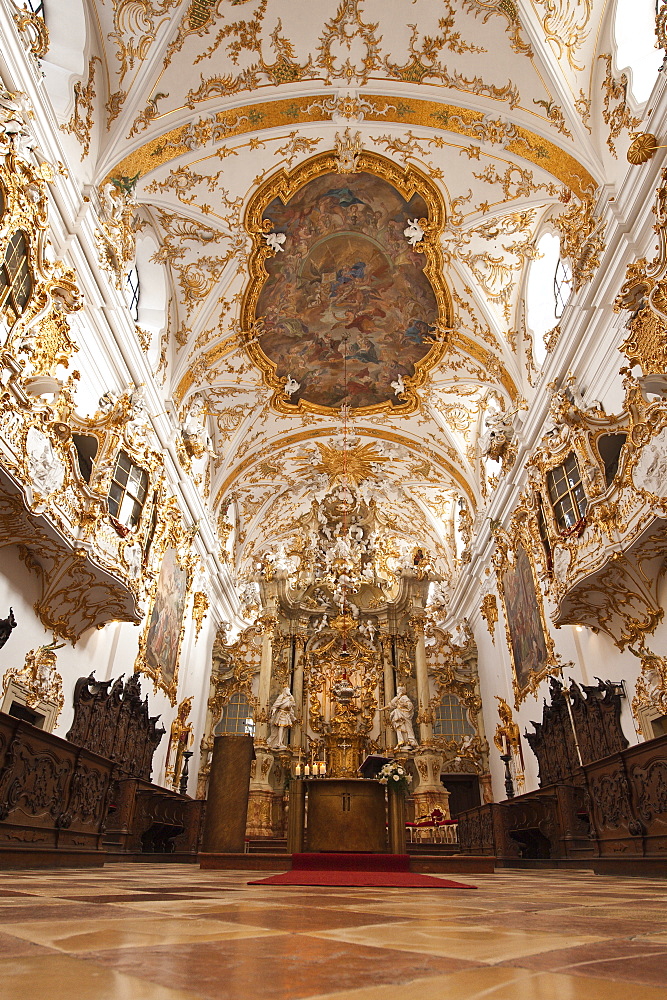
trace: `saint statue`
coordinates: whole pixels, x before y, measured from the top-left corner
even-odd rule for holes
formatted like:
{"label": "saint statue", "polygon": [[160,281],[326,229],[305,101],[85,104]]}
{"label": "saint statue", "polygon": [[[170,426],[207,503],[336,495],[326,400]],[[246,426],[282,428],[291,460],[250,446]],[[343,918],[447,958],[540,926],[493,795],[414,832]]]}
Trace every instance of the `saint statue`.
{"label": "saint statue", "polygon": [[411,746],[418,746],[414,734],[412,720],[414,712],[413,703],[407,695],[405,686],[399,686],[395,697],[381,710],[390,712],[390,722],[396,733],[398,745],[407,744]]}
{"label": "saint statue", "polygon": [[284,741],[285,731],[291,728],[296,719],[296,702],[289,688],[285,686],[274,702],[270,714],[270,719],[272,727],[272,732],[268,741],[268,745],[277,749],[287,747]]}

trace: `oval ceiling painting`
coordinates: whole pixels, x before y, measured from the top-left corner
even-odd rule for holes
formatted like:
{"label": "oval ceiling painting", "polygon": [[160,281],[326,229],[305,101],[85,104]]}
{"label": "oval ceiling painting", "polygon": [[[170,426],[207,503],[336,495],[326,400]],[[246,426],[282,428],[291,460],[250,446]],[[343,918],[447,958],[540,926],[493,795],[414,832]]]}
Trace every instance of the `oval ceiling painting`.
{"label": "oval ceiling painting", "polygon": [[284,201],[274,196],[261,215],[264,240],[268,231],[278,235],[275,253],[263,262],[265,276],[257,295],[254,315],[257,345],[272,369],[273,381],[289,379],[286,398],[291,406],[303,403],[308,409],[339,408],[344,404],[355,409],[405,405],[409,382],[436,345],[440,308],[429,274],[433,261],[424,246],[414,247],[405,232],[411,220],[429,220],[429,211],[423,196],[414,192],[408,201],[391,182],[368,171],[351,174],[327,172],[304,184]]}

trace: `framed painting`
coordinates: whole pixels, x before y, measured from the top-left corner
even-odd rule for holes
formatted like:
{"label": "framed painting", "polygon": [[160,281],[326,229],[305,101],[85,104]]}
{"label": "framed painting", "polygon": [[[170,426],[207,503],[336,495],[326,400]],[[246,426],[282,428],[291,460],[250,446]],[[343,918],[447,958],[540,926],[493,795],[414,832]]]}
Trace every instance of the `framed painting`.
{"label": "framed painting", "polygon": [[140,668],[153,677],[155,684],[167,692],[173,705],[176,697],[178,664],[182,634],[182,625],[189,584],[190,573],[179,562],[176,548],[170,543],[164,552],[148,626],[141,643],[140,658],[144,660],[145,666]]}
{"label": "framed painting", "polygon": [[524,545],[519,542],[513,552],[513,559],[506,558],[498,573],[498,582],[504,609],[508,644],[511,656],[514,677],[515,707],[519,705],[530,691],[534,691],[544,677],[558,668],[554,653],[553,642],[546,629],[543,610],[537,589],[537,583],[532,564]]}

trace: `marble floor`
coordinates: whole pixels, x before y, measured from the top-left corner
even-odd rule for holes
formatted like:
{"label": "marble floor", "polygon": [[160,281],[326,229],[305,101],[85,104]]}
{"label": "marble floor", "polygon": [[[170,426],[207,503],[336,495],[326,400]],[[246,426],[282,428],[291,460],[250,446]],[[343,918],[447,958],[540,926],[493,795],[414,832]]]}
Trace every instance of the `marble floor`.
{"label": "marble floor", "polygon": [[193,865],[110,865],[99,871],[0,872],[0,999],[5,1000],[308,1000],[601,1000],[667,1000],[667,880],[597,876],[583,872],[505,872],[462,879],[478,886],[477,890],[347,889],[247,886],[251,873],[201,871]]}

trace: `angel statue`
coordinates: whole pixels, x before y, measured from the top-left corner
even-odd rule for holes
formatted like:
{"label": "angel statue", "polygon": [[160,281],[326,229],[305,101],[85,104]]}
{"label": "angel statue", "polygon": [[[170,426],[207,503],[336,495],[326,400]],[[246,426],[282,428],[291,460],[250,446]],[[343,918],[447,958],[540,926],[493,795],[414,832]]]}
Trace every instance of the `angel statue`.
{"label": "angel statue", "polygon": [[292,727],[296,720],[296,702],[289,688],[285,685],[274,702],[270,712],[270,720],[272,727],[272,732],[267,742],[269,746],[278,749],[287,747],[284,739],[285,731]]}
{"label": "angel statue", "polygon": [[389,719],[396,734],[398,746],[406,744],[412,747],[418,746],[414,735],[412,719],[414,712],[413,702],[408,698],[405,686],[399,686],[395,697],[379,711],[390,711]]}

